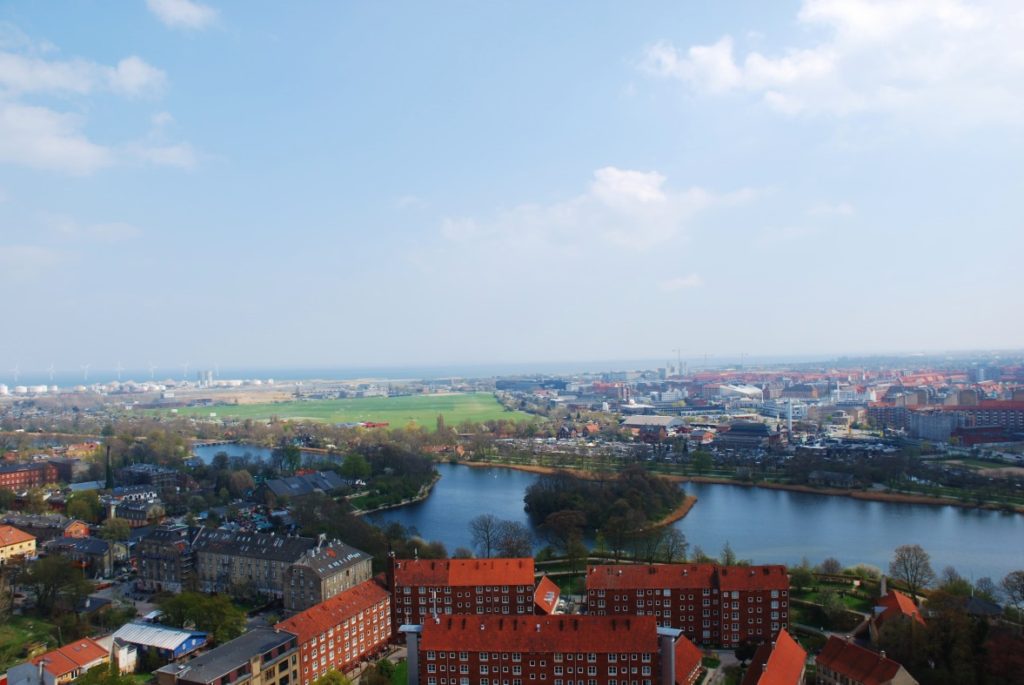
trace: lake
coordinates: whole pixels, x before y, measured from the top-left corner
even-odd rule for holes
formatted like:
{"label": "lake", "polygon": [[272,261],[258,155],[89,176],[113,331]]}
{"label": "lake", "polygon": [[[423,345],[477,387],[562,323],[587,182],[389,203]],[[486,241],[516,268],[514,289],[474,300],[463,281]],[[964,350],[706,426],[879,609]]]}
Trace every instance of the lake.
{"label": "lake", "polygon": [[[1007,572],[1024,568],[1024,516],[948,506],[915,505],[865,501],[850,498],[717,484],[687,484],[685,490],[699,499],[692,511],[674,526],[684,533],[692,548],[698,544],[707,554],[717,556],[727,540],[739,557],[758,563],[799,563],[804,555],[815,564],[830,556],[838,558],[844,565],[867,563],[886,570],[894,549],[901,544],[919,544],[930,553],[936,574],[950,564],[967,578],[991,577],[998,582]],[[440,480],[426,501],[372,515],[374,522],[396,521],[415,528],[423,538],[443,541],[451,553],[457,546],[471,547],[468,521],[482,512],[531,525],[523,509],[523,492],[538,476],[525,472],[500,468],[473,468],[461,465],[439,464]]]}

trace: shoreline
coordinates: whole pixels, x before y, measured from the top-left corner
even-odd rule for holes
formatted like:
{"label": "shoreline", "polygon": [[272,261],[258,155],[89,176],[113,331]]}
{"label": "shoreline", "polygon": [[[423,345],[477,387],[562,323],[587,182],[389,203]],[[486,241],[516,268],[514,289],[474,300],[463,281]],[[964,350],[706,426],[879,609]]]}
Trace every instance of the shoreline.
{"label": "shoreline", "polygon": [[414,497],[391,504],[384,505],[370,509],[362,510],[354,510],[350,513],[355,516],[361,516],[391,509],[398,508],[423,501],[431,494],[433,489],[442,476],[438,472],[430,482],[422,487],[420,492]]}
{"label": "shoreline", "polygon": [[[675,482],[717,484],[730,485],[796,492],[819,495],[847,497],[858,500],[900,504],[913,504],[933,506],[953,506],[966,509],[977,509],[1019,514],[1024,515],[1024,507],[1019,506],[1008,509],[1002,506],[986,503],[980,505],[955,499],[916,494],[893,492],[882,492],[815,487],[807,485],[763,482],[757,483],[740,481],[721,477],[655,473],[659,477]],[[602,473],[576,469],[523,464],[505,464],[493,462],[479,462],[459,461],[460,464],[480,468],[485,467],[513,469],[543,475],[549,475],[559,471],[566,471],[587,479],[596,480],[606,478]]]}
{"label": "shoreline", "polygon": [[[490,462],[473,462],[465,461],[458,464],[479,468],[506,468],[544,475],[548,475],[561,471],[567,471],[578,477],[587,480],[606,480],[604,472],[599,472],[565,469],[535,465],[507,465]],[[667,526],[685,517],[695,505],[698,499],[696,496],[687,494],[679,505],[666,515],[644,527],[640,532],[648,531]],[[675,480],[675,478],[661,474],[652,474],[658,477],[670,480]]]}

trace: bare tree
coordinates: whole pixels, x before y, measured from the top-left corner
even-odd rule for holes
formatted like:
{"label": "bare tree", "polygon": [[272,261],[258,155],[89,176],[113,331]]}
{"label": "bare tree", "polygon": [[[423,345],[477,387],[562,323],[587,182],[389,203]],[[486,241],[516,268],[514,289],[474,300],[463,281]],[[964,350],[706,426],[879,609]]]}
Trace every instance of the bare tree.
{"label": "bare tree", "polygon": [[665,558],[668,563],[674,563],[677,561],[686,561],[688,548],[689,544],[684,533],[673,527],[667,529],[662,545],[662,551]]}
{"label": "bare tree", "polygon": [[527,526],[521,523],[512,521],[501,521],[498,527],[496,539],[496,552],[503,557],[527,557],[532,556],[533,546],[533,535]]}
{"label": "bare tree", "polygon": [[489,558],[496,546],[499,526],[501,522],[497,517],[491,514],[481,514],[470,520],[468,524],[471,536],[472,544],[484,557]]}
{"label": "bare tree", "polygon": [[1006,575],[1002,580],[1000,584],[1008,603],[1012,605],[1019,613],[1024,605],[1024,570],[1017,570]]}
{"label": "bare tree", "polygon": [[829,557],[822,561],[819,567],[821,573],[835,575],[842,573],[843,567],[839,560],[833,557]]}
{"label": "bare tree", "polygon": [[889,565],[889,571],[890,575],[906,584],[912,596],[915,600],[918,592],[932,584],[936,577],[930,562],[930,555],[919,545],[903,545],[897,548]]}

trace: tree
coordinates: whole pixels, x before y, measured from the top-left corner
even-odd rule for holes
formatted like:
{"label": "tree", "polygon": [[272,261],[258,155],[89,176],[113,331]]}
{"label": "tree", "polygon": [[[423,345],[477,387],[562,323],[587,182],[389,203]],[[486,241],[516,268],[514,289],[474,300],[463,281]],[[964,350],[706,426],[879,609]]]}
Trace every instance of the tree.
{"label": "tree", "polygon": [[713,464],[713,460],[711,454],[704,450],[699,450],[693,454],[693,465],[698,474],[702,474],[710,470]]}
{"label": "tree", "polygon": [[830,588],[823,589],[819,596],[819,601],[821,605],[822,611],[826,619],[830,624],[840,617],[845,610],[845,606],[842,600],[836,591]]}
{"label": "tree", "polygon": [[464,547],[457,547],[452,553],[451,557],[454,559],[472,559],[474,555],[472,550],[468,548]]}
{"label": "tree", "polygon": [[563,510],[554,512],[546,517],[543,525],[543,529],[550,542],[564,554],[568,555],[571,544],[582,537],[582,529],[586,520],[584,513],[577,510]]}
{"label": "tree", "polygon": [[1020,613],[1024,604],[1024,570],[1019,570],[1008,573],[1002,580],[1000,584],[1007,601],[1012,606]]}
{"label": "tree", "polygon": [[37,606],[43,615],[50,615],[59,610],[70,611],[92,590],[91,584],[86,581],[81,570],[71,560],[59,555],[51,555],[40,559],[33,563],[22,577],[25,585],[31,588],[36,597]]}
{"label": "tree", "polygon": [[795,588],[807,588],[813,586],[815,579],[812,571],[808,563],[804,563],[790,569],[790,579],[791,585]]}
{"label": "tree", "polygon": [[676,528],[670,527],[666,531],[662,544],[662,553],[664,558],[667,563],[674,563],[677,561],[685,561],[687,557],[687,552],[689,544],[684,533]]}
{"label": "tree", "polygon": [[79,519],[87,523],[98,523],[103,510],[98,494],[95,491],[74,492],[68,497],[66,512],[69,517],[75,519]]}
{"label": "tree", "polygon": [[889,571],[890,575],[906,584],[916,603],[916,596],[919,591],[931,585],[935,579],[935,574],[930,563],[930,555],[919,545],[903,545],[897,548],[889,565]]}
{"label": "tree", "polygon": [[312,681],[312,685],[351,685],[351,680],[343,673],[337,670],[332,669],[322,676]]}
{"label": "tree", "polygon": [[360,454],[351,454],[346,456],[340,468],[340,472],[343,477],[351,481],[361,480],[365,480],[369,478],[372,472],[371,466],[367,460]]}
{"label": "tree", "polygon": [[223,643],[241,634],[245,630],[246,614],[234,606],[226,596],[222,595],[209,596],[194,592],[184,592],[163,600],[159,605],[164,615],[161,621],[180,628],[192,628],[210,633],[216,642]]}
{"label": "tree", "polygon": [[117,541],[125,541],[130,537],[131,529],[129,522],[125,519],[113,517],[105,520],[100,529],[99,537],[112,542]]}
{"label": "tree", "polygon": [[534,541],[532,533],[528,527],[523,523],[511,521],[501,521],[498,527],[496,539],[496,553],[502,557],[528,557],[532,555]]}
{"label": "tree", "polygon": [[79,685],[133,685],[134,679],[128,674],[121,674],[115,662],[111,661],[110,663],[100,665],[94,667],[78,678],[75,682]]}
{"label": "tree", "polygon": [[720,561],[723,566],[734,566],[737,562],[737,557],[730,544],[727,540],[722,549],[720,557]]}
{"label": "tree", "polygon": [[975,594],[981,598],[989,601],[998,603],[999,596],[1000,592],[998,587],[990,577],[985,576],[978,579],[974,586]]}
{"label": "tree", "polygon": [[939,589],[951,595],[963,597],[968,597],[972,595],[974,589],[969,581],[960,575],[953,566],[946,566],[941,573]]}
{"label": "tree", "polygon": [[497,539],[501,521],[495,516],[491,514],[480,514],[469,521],[468,527],[470,531],[472,544],[485,558],[490,558],[497,545]]}
{"label": "tree", "polygon": [[235,497],[242,497],[255,490],[255,482],[253,477],[248,470],[242,469],[230,473],[227,480],[227,486],[231,495]]}
{"label": "tree", "polygon": [[819,567],[820,572],[824,574],[835,575],[841,574],[843,569],[842,565],[839,560],[833,557],[829,557],[822,561]]}

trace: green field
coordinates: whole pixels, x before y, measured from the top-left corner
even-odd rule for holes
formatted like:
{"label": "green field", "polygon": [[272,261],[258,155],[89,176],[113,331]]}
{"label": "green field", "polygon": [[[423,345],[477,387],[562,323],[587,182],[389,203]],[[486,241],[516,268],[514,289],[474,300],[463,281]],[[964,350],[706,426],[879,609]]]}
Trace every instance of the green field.
{"label": "green field", "polygon": [[517,421],[535,419],[527,413],[507,411],[490,393],[472,393],[468,394],[418,395],[385,398],[381,397],[331,400],[297,400],[273,403],[180,408],[176,414],[186,416],[209,417],[212,412],[219,418],[265,420],[275,417],[282,419],[319,421],[334,423],[357,422],[385,422],[394,428],[402,428],[412,421],[433,431],[438,414],[443,415],[447,425],[453,427],[466,420],[477,422],[502,419]]}
{"label": "green field", "polygon": [[11,666],[25,660],[26,656],[25,651],[26,647],[31,644],[44,644],[48,646],[56,646],[56,631],[53,625],[42,620],[31,617],[11,616],[0,626],[0,671],[5,671]]}

